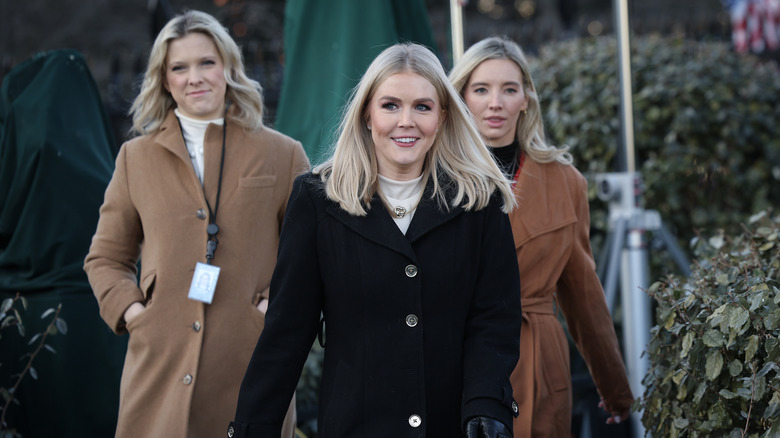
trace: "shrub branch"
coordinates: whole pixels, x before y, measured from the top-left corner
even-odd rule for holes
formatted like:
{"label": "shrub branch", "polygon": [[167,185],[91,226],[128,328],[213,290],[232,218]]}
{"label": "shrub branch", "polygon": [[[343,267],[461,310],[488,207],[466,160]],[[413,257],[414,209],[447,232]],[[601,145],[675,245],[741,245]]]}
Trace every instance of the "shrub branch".
{"label": "shrub branch", "polygon": [[[17,379],[13,387],[9,392],[9,397],[4,406],[3,405],[2,415],[0,415],[0,428],[5,422],[5,417],[9,407],[14,398],[16,391],[20,385],[24,377],[32,367],[33,361],[39,352],[44,348],[46,339],[54,327],[55,329],[55,324],[58,318],[61,308],[61,303],[56,310],[53,318],[46,328],[41,337],[36,348],[32,353],[25,366],[25,367]],[[15,300],[18,299],[18,294]]]}

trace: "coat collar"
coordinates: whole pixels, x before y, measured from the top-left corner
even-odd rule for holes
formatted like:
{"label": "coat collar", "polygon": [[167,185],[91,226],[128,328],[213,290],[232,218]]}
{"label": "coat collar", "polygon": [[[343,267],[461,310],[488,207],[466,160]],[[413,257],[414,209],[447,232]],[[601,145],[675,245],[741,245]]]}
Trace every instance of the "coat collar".
{"label": "coat collar", "polygon": [[[190,158],[182,136],[181,127],[172,107],[166,115],[158,131],[154,136],[154,141],[169,151],[187,162],[190,162]],[[237,111],[232,104],[228,109],[228,115],[225,119],[224,123],[228,123],[229,117]],[[209,127],[206,132],[207,138],[215,134],[211,132],[213,128]],[[229,128],[235,126],[230,124]],[[219,133],[221,137],[221,130]],[[221,143],[221,138],[219,140]]]}
{"label": "coat collar", "polygon": [[577,221],[576,213],[572,200],[572,192],[577,189],[569,186],[569,182],[564,173],[563,165],[556,163],[539,163],[527,157],[515,187],[514,192],[519,205],[510,213],[510,217],[516,248],[520,247],[531,238]]}
{"label": "coat collar", "polygon": [[405,235],[400,231],[379,197],[376,193],[371,201],[371,207],[366,216],[353,216],[341,209],[337,203],[331,203],[326,211],[352,230],[370,241],[401,253],[415,260],[415,254],[411,245],[436,228],[456,217],[465,210],[461,207],[450,207],[448,212],[441,208],[437,199],[431,197],[433,190],[433,183],[430,179],[424,191],[423,196],[417,207],[409,227]]}
{"label": "coat collar", "polygon": [[[207,128],[205,142],[204,179],[202,185],[192,167],[192,162],[183,139],[181,127],[173,109],[170,108],[157,133],[151,135],[154,143],[170,152],[181,160],[191,170],[192,182],[190,186],[200,194],[193,193],[193,196],[207,196],[211,205],[215,205],[217,191],[219,184],[219,171],[221,158],[222,130],[220,126],[213,124]],[[230,143],[240,143],[236,135],[236,131],[241,129],[235,124],[231,124],[227,116],[224,123],[228,126],[227,150],[231,150]],[[228,110],[228,116],[236,110],[231,106]],[[226,151],[226,162],[230,153]]]}
{"label": "coat collar", "polygon": [[170,109],[167,114],[155,136],[154,142],[158,144],[186,162],[190,163],[190,158],[183,138],[178,120],[173,109]]}

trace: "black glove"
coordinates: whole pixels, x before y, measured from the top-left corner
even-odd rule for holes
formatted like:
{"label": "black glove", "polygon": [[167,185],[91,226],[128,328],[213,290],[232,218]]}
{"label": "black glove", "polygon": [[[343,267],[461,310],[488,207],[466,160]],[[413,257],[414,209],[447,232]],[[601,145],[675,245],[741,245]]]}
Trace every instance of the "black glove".
{"label": "black glove", "polygon": [[466,425],[466,438],[512,438],[512,431],[501,422],[490,417],[477,416],[470,419]]}

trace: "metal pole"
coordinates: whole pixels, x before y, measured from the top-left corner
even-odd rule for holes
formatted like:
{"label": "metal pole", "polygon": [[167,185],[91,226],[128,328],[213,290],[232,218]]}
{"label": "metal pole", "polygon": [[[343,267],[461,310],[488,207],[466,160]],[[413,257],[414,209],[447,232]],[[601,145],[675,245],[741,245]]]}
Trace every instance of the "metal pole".
{"label": "metal pole", "polygon": [[[623,333],[624,347],[629,383],[635,397],[642,397],[644,390],[642,381],[649,368],[649,361],[647,357],[641,357],[650,339],[651,317],[651,298],[642,290],[648,288],[649,276],[649,270],[648,251],[646,245],[645,230],[641,226],[627,230],[626,245],[623,251],[621,297],[624,313]],[[641,421],[642,411],[632,413],[631,429],[634,437],[645,437],[645,430]]]}
{"label": "metal pole", "polygon": [[452,54],[452,64],[454,65],[462,55],[464,51],[464,44],[463,29],[461,0],[450,0],[451,24]]}
{"label": "metal pole", "polygon": [[[622,261],[622,273],[621,296],[624,313],[623,334],[626,363],[629,382],[635,397],[642,397],[644,390],[642,381],[649,367],[649,359],[640,357],[649,342],[650,322],[650,298],[642,289],[648,287],[649,275],[648,251],[646,246],[645,237],[647,215],[641,205],[641,187],[636,186],[641,179],[635,172],[635,168],[631,67],[627,0],[614,0],[615,21],[617,34],[617,51],[619,62],[621,134],[625,161],[622,192],[624,213],[629,221]],[[634,437],[642,437],[646,434],[641,421],[642,412],[632,414],[632,429]]]}
{"label": "metal pole", "polygon": [[625,153],[625,169],[621,169],[630,173],[635,172],[633,116],[631,72],[631,67],[628,20],[627,0],[614,0],[615,17],[617,34],[618,38],[617,50],[619,62],[620,96],[620,111],[622,140]]}
{"label": "metal pole", "polygon": [[[641,203],[642,186],[640,174],[623,172],[596,175],[597,193],[600,199],[609,202],[609,227],[615,235],[611,244],[606,277],[603,281],[608,300],[614,292],[617,266],[620,266],[620,293],[623,312],[623,350],[629,384],[635,397],[642,397],[644,390],[642,381],[649,368],[649,359],[641,356],[649,342],[651,325],[651,298],[642,290],[648,287],[649,279],[648,251],[645,234],[647,230],[659,229],[661,223],[660,216],[657,211],[643,209]],[[632,413],[631,424],[632,436],[638,438],[645,437],[644,428],[641,422],[641,412]]]}

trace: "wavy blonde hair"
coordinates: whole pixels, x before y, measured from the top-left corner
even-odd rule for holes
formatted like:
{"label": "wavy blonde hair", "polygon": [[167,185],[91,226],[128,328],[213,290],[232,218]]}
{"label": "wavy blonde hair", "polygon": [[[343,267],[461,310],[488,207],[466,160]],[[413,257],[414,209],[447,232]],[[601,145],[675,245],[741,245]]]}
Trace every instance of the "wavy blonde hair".
{"label": "wavy blonde hair", "polygon": [[170,93],[164,88],[166,69],[166,60],[170,42],[195,32],[208,36],[214,43],[224,65],[224,75],[226,82],[226,102],[236,108],[228,114],[229,119],[246,129],[257,130],[263,128],[262,113],[262,89],[259,83],[246,75],[240,49],[224,27],[212,16],[204,12],[189,10],[171,19],[159,33],[153,45],[139,95],[135,99],[129,111],[133,121],[132,132],[143,135],[157,131],[168,113],[176,104]]}
{"label": "wavy blonde hair", "polygon": [[492,59],[505,59],[514,62],[522,73],[524,92],[528,100],[528,105],[525,115],[519,117],[515,132],[521,148],[526,154],[537,162],[546,163],[556,161],[563,164],[572,164],[573,160],[567,145],[559,148],[546,144],[544,126],[541,114],[540,101],[530,71],[529,65],[521,48],[513,41],[503,37],[491,37],[482,40],[470,47],[457,62],[451,71],[449,77],[450,81],[462,96],[472,73],[482,62]]}
{"label": "wavy blonde hair", "polygon": [[[476,125],[466,106],[448,80],[439,60],[429,49],[415,43],[401,43],[386,48],[372,62],[358,84],[352,91],[340,124],[339,135],[331,158],[315,168],[313,173],[318,173],[325,184],[327,196],[352,215],[363,216],[367,214],[372,197],[378,191],[377,160],[371,134],[366,125],[368,105],[381,83],[394,74],[410,72],[421,76],[433,84],[445,115],[433,144],[426,155],[423,170],[423,180],[432,179],[434,188],[432,196],[438,199],[444,209],[460,205],[467,210],[480,210],[488,204],[493,193],[498,190],[503,200],[503,210],[508,213],[516,204],[510,184],[498,169],[484,144]],[[455,190],[451,200],[446,198],[450,184]],[[452,183],[443,187],[442,182],[448,180]]]}

